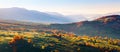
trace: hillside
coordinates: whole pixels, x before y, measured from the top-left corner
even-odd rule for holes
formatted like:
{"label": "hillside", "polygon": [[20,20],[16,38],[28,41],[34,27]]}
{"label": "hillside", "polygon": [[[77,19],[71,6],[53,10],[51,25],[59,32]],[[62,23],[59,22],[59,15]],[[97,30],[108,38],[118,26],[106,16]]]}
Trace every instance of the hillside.
{"label": "hillside", "polygon": [[69,32],[73,32],[78,35],[79,33],[79,35],[83,35],[96,36],[94,35],[102,36],[106,36],[116,38],[120,38],[119,36],[120,32],[120,27],[119,29],[120,25],[120,15],[110,15],[108,16],[104,16],[92,21],[85,21],[73,23],[67,24],[52,24],[51,27],[52,29],[56,29],[63,30]]}

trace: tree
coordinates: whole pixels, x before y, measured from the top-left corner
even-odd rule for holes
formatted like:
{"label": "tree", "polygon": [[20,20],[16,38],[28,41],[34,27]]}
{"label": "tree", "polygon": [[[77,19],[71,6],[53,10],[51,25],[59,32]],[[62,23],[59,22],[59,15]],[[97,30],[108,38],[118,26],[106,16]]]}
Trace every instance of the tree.
{"label": "tree", "polygon": [[12,37],[14,38],[9,42],[10,47],[14,48],[13,49],[13,52],[40,52],[40,49],[38,48],[33,47],[32,42],[31,44],[32,40],[31,39],[25,40],[23,36],[15,35],[17,36]]}

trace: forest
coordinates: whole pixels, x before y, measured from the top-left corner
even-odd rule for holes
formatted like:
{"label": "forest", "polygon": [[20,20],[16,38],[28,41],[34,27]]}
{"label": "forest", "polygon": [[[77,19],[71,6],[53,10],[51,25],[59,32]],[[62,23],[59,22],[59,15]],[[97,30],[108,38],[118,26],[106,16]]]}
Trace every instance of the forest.
{"label": "forest", "polygon": [[41,32],[29,31],[30,32],[26,31],[27,32],[23,31],[13,31],[9,30],[9,31],[4,30],[0,30],[0,52],[120,52],[120,39],[114,39],[106,37],[96,36],[92,37],[84,35],[82,36],[78,36],[73,33],[69,32],[64,32],[56,30],[53,30]]}

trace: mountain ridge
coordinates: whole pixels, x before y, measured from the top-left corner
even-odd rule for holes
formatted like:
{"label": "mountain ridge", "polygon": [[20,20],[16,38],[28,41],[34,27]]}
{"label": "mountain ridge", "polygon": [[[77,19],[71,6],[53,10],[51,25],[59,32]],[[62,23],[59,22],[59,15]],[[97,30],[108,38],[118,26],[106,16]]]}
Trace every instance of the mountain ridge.
{"label": "mountain ridge", "polygon": [[12,8],[4,8],[0,9],[0,17],[1,19],[5,19],[10,20],[8,19],[12,20],[10,19],[21,21],[35,22],[48,23],[67,23],[72,21],[63,16],[52,15],[44,12],[41,12],[33,10],[29,10],[22,8],[14,7]]}
{"label": "mountain ridge", "polygon": [[[55,29],[59,29],[62,30],[69,32],[73,32],[78,35],[82,34],[81,35],[98,36],[105,36],[112,37],[117,38],[115,37],[120,38],[119,36],[120,32],[120,27],[119,29],[120,25],[119,19],[120,21],[119,17],[120,19],[120,15],[107,15],[109,16],[104,16],[92,21],[85,21],[73,23],[67,24],[54,24],[50,25],[54,27],[51,28]],[[102,22],[98,20],[103,19],[107,19],[105,18],[109,18],[112,19],[109,21],[103,22],[105,21]],[[112,22],[111,20],[112,20],[113,20]],[[119,21],[116,21],[117,20]]]}

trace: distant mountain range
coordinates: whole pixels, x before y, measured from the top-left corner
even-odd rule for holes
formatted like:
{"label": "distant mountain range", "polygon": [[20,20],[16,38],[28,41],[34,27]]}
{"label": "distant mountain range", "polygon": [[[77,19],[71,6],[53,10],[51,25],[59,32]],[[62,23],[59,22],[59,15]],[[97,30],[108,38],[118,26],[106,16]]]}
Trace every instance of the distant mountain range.
{"label": "distant mountain range", "polygon": [[14,8],[1,8],[0,11],[0,19],[14,20],[23,21],[31,22],[44,23],[66,23],[71,22],[73,21],[67,18],[65,17],[67,16],[62,16],[64,15],[54,13],[54,15],[52,12],[50,13],[51,12],[47,13],[48,12],[44,13],[46,12],[41,12],[33,10],[29,10],[22,8],[12,7]]}
{"label": "distant mountain range", "polygon": [[[90,14],[84,15],[80,14],[72,15],[63,15],[59,13],[55,12],[42,12],[34,10],[30,10],[23,8],[14,7],[12,8],[0,8],[0,19],[11,20],[22,21],[29,22],[44,23],[61,23],[59,24],[69,23],[83,21],[89,20],[87,21],[95,19],[101,16],[102,16],[104,15],[96,14]],[[119,12],[114,13],[104,14],[105,15],[116,14],[120,14]]]}

